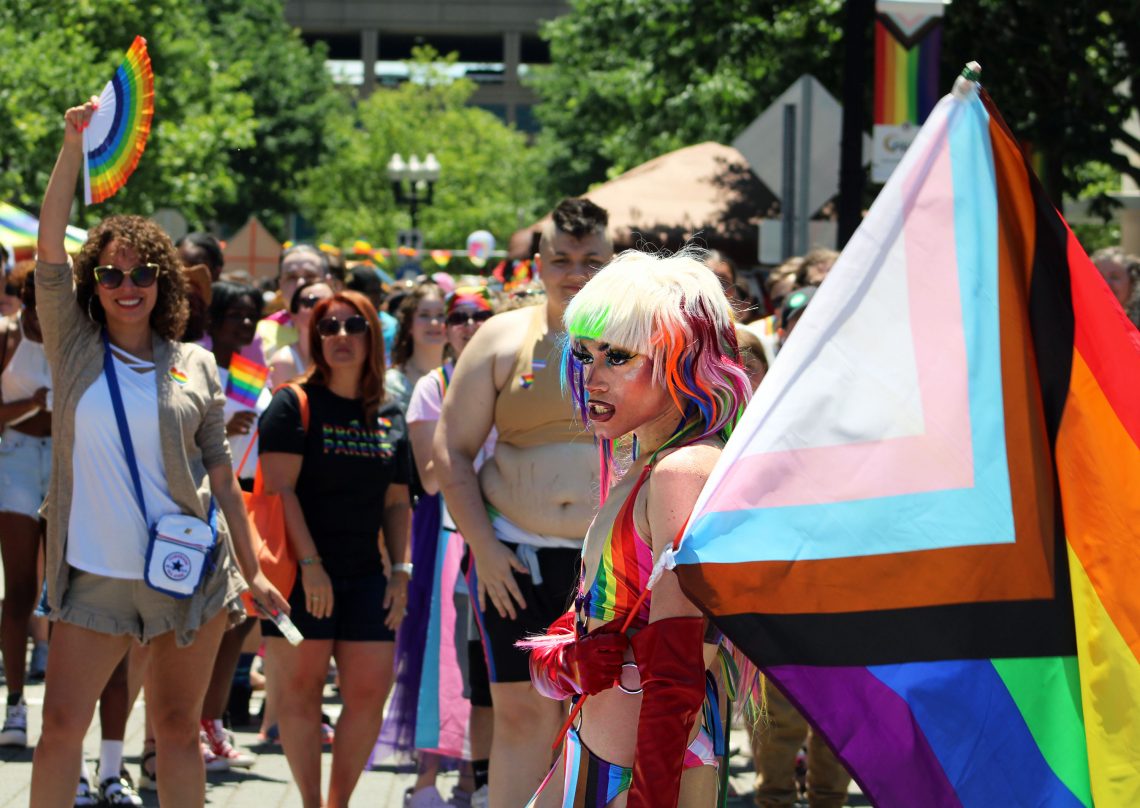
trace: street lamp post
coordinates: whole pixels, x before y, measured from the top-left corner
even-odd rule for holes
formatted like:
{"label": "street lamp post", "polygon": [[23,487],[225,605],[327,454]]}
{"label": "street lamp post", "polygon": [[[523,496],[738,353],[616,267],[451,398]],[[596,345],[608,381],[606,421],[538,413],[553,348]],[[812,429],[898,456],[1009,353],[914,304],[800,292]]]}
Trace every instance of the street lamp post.
{"label": "street lamp post", "polygon": [[413,233],[418,230],[418,211],[420,205],[432,205],[434,186],[440,175],[440,165],[433,153],[428,153],[423,161],[413,154],[406,163],[400,154],[394,152],[387,165],[387,171],[397,203],[409,206]]}

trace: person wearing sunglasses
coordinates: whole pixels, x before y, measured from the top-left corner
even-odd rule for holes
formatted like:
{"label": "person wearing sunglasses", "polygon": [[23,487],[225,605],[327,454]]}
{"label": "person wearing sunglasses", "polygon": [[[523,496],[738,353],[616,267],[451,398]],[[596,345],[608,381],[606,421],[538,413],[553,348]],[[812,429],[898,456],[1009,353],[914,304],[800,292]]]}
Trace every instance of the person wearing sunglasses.
{"label": "person wearing sunglasses", "polygon": [[280,348],[269,359],[271,389],[274,389],[309,370],[313,364],[309,348],[312,312],[317,303],[332,296],[334,292],[330,284],[322,280],[305,283],[297,287],[290,300],[289,310],[293,324],[300,336],[297,342]]}
{"label": "person wearing sunglasses", "polygon": [[[281,495],[288,539],[300,567],[290,598],[292,619],[305,639],[294,648],[269,620],[261,624],[272,661],[271,697],[276,701],[280,738],[304,807],[347,804],[380,731],[383,706],[392,682],[395,632],[404,618],[411,567],[409,558],[411,456],[402,410],[385,394],[383,348],[379,319],[369,300],[358,292],[342,291],[314,306],[309,348],[315,365],[299,380],[309,408],[306,429],[299,399],[291,387],[279,388],[260,422],[261,465],[266,492]],[[336,657],[343,708],[337,725],[327,798],[321,799],[321,705],[330,659]],[[392,564],[390,575],[386,574],[378,539],[382,535]]]}
{"label": "person wearing sunglasses", "polygon": [[[417,381],[407,411],[408,430],[423,492],[416,502],[412,523],[412,565],[428,574],[415,575],[409,585],[409,614],[398,639],[396,669],[401,672],[377,749],[378,760],[393,752],[415,752],[419,755],[418,775],[407,804],[413,808],[432,808],[446,804],[435,786],[441,756],[464,760],[454,803],[478,805],[487,792],[487,761],[490,752],[491,704],[486,662],[476,631],[468,632],[470,608],[460,565],[466,547],[442,500],[432,458],[432,442],[454,365],[472,337],[494,313],[492,298],[487,287],[460,286],[446,296],[445,309],[448,361]],[[433,636],[454,636],[456,641],[428,647],[429,630]],[[493,430],[484,447],[481,460],[493,454],[495,435]],[[438,739],[428,745],[423,739]]]}
{"label": "person wearing sunglasses", "polygon": [[[202,806],[205,798],[199,721],[210,668],[226,626],[245,619],[240,594],[248,588],[260,608],[275,611],[289,606],[260,571],[225,435],[224,400],[213,355],[199,346],[179,342],[187,316],[185,282],[173,243],[157,224],[140,216],[111,216],[92,228],[72,267],[65,246],[65,231],[83,158],[83,131],[90,123],[97,98],[66,111],[63,144],[41,206],[35,286],[44,344],[54,383],[52,475],[48,490],[45,575],[50,619],[54,622],[43,707],[43,724],[32,770],[31,803],[38,806],[70,806],[75,798],[75,781],[65,773],[80,771],[83,738],[101,690],[134,641],[150,644],[145,690],[156,735],[159,799],[164,806]],[[190,596],[178,599],[146,586],[144,573],[152,521],[169,514],[187,514],[206,521],[212,500],[216,503],[218,540],[202,581]],[[118,387],[139,470],[137,487],[126,456],[110,392]]]}
{"label": "person wearing sunglasses", "polygon": [[402,410],[406,410],[414,387],[421,378],[441,365],[446,342],[444,292],[435,282],[427,281],[421,283],[405,296],[397,311],[398,329],[392,352],[392,365],[385,375],[385,386],[389,396],[399,403]]}

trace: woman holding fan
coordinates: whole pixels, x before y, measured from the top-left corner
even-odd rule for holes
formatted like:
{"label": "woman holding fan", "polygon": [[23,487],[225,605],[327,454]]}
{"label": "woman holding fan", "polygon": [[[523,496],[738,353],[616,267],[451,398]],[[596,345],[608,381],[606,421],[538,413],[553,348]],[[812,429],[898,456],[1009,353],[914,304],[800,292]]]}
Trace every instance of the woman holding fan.
{"label": "woman holding fan", "polygon": [[[32,806],[71,806],[83,741],[99,692],[134,640],[151,644],[146,686],[156,736],[160,800],[164,806],[201,806],[204,802],[204,775],[199,743],[199,720],[210,668],[225,628],[243,618],[240,594],[248,585],[256,602],[270,610],[289,608],[259,569],[225,437],[224,403],[213,356],[202,348],[178,342],[187,314],[185,285],[177,253],[166,234],[154,223],[137,216],[113,216],[92,229],[72,268],[63,242],[74,190],[84,159],[82,132],[96,109],[94,100],[66,112],[64,141],[42,205],[35,284],[45,348],[55,382],[53,467],[47,502],[46,576],[51,620],[56,622],[49,655],[42,735],[35,753],[31,791]],[[147,560],[156,520],[183,514],[204,522],[216,509],[216,537],[208,569],[190,596],[178,599],[147,585]]]}

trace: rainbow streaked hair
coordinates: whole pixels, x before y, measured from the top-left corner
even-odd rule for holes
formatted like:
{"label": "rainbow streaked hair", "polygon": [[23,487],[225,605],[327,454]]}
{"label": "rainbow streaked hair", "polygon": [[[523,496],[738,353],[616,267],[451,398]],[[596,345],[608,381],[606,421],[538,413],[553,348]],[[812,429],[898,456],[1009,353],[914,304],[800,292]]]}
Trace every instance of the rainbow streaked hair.
{"label": "rainbow streaked hair", "polygon": [[[715,274],[704,265],[700,251],[688,247],[677,254],[659,256],[635,250],[624,251],[599,271],[570,302],[563,317],[569,339],[563,354],[563,376],[583,423],[589,420],[582,368],[570,349],[575,339],[589,339],[604,342],[650,357],[654,381],[667,389],[680,415],[676,431],[656,452],[715,436],[727,441],[751,395],[751,388],[740,361],[732,311]],[[601,494],[603,501],[616,474],[612,441],[600,440],[602,486]]]}

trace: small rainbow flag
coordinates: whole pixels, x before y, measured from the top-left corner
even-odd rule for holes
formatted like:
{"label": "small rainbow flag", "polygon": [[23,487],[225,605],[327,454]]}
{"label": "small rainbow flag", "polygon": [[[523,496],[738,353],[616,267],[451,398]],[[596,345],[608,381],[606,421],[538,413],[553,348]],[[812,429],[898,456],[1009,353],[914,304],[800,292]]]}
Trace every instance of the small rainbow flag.
{"label": "small rainbow flag", "polygon": [[89,205],[106,200],[124,186],[136,167],[147,143],[154,111],[154,78],[145,38],[136,37],[111,81],[103,89],[90,123],[83,133],[85,203]]}
{"label": "small rainbow flag", "polygon": [[269,369],[235,353],[231,359],[225,395],[229,398],[247,407],[254,408],[269,375]]}
{"label": "small rainbow flag", "polygon": [[534,373],[522,373],[519,378],[521,389],[528,389],[533,385],[535,376]]}

